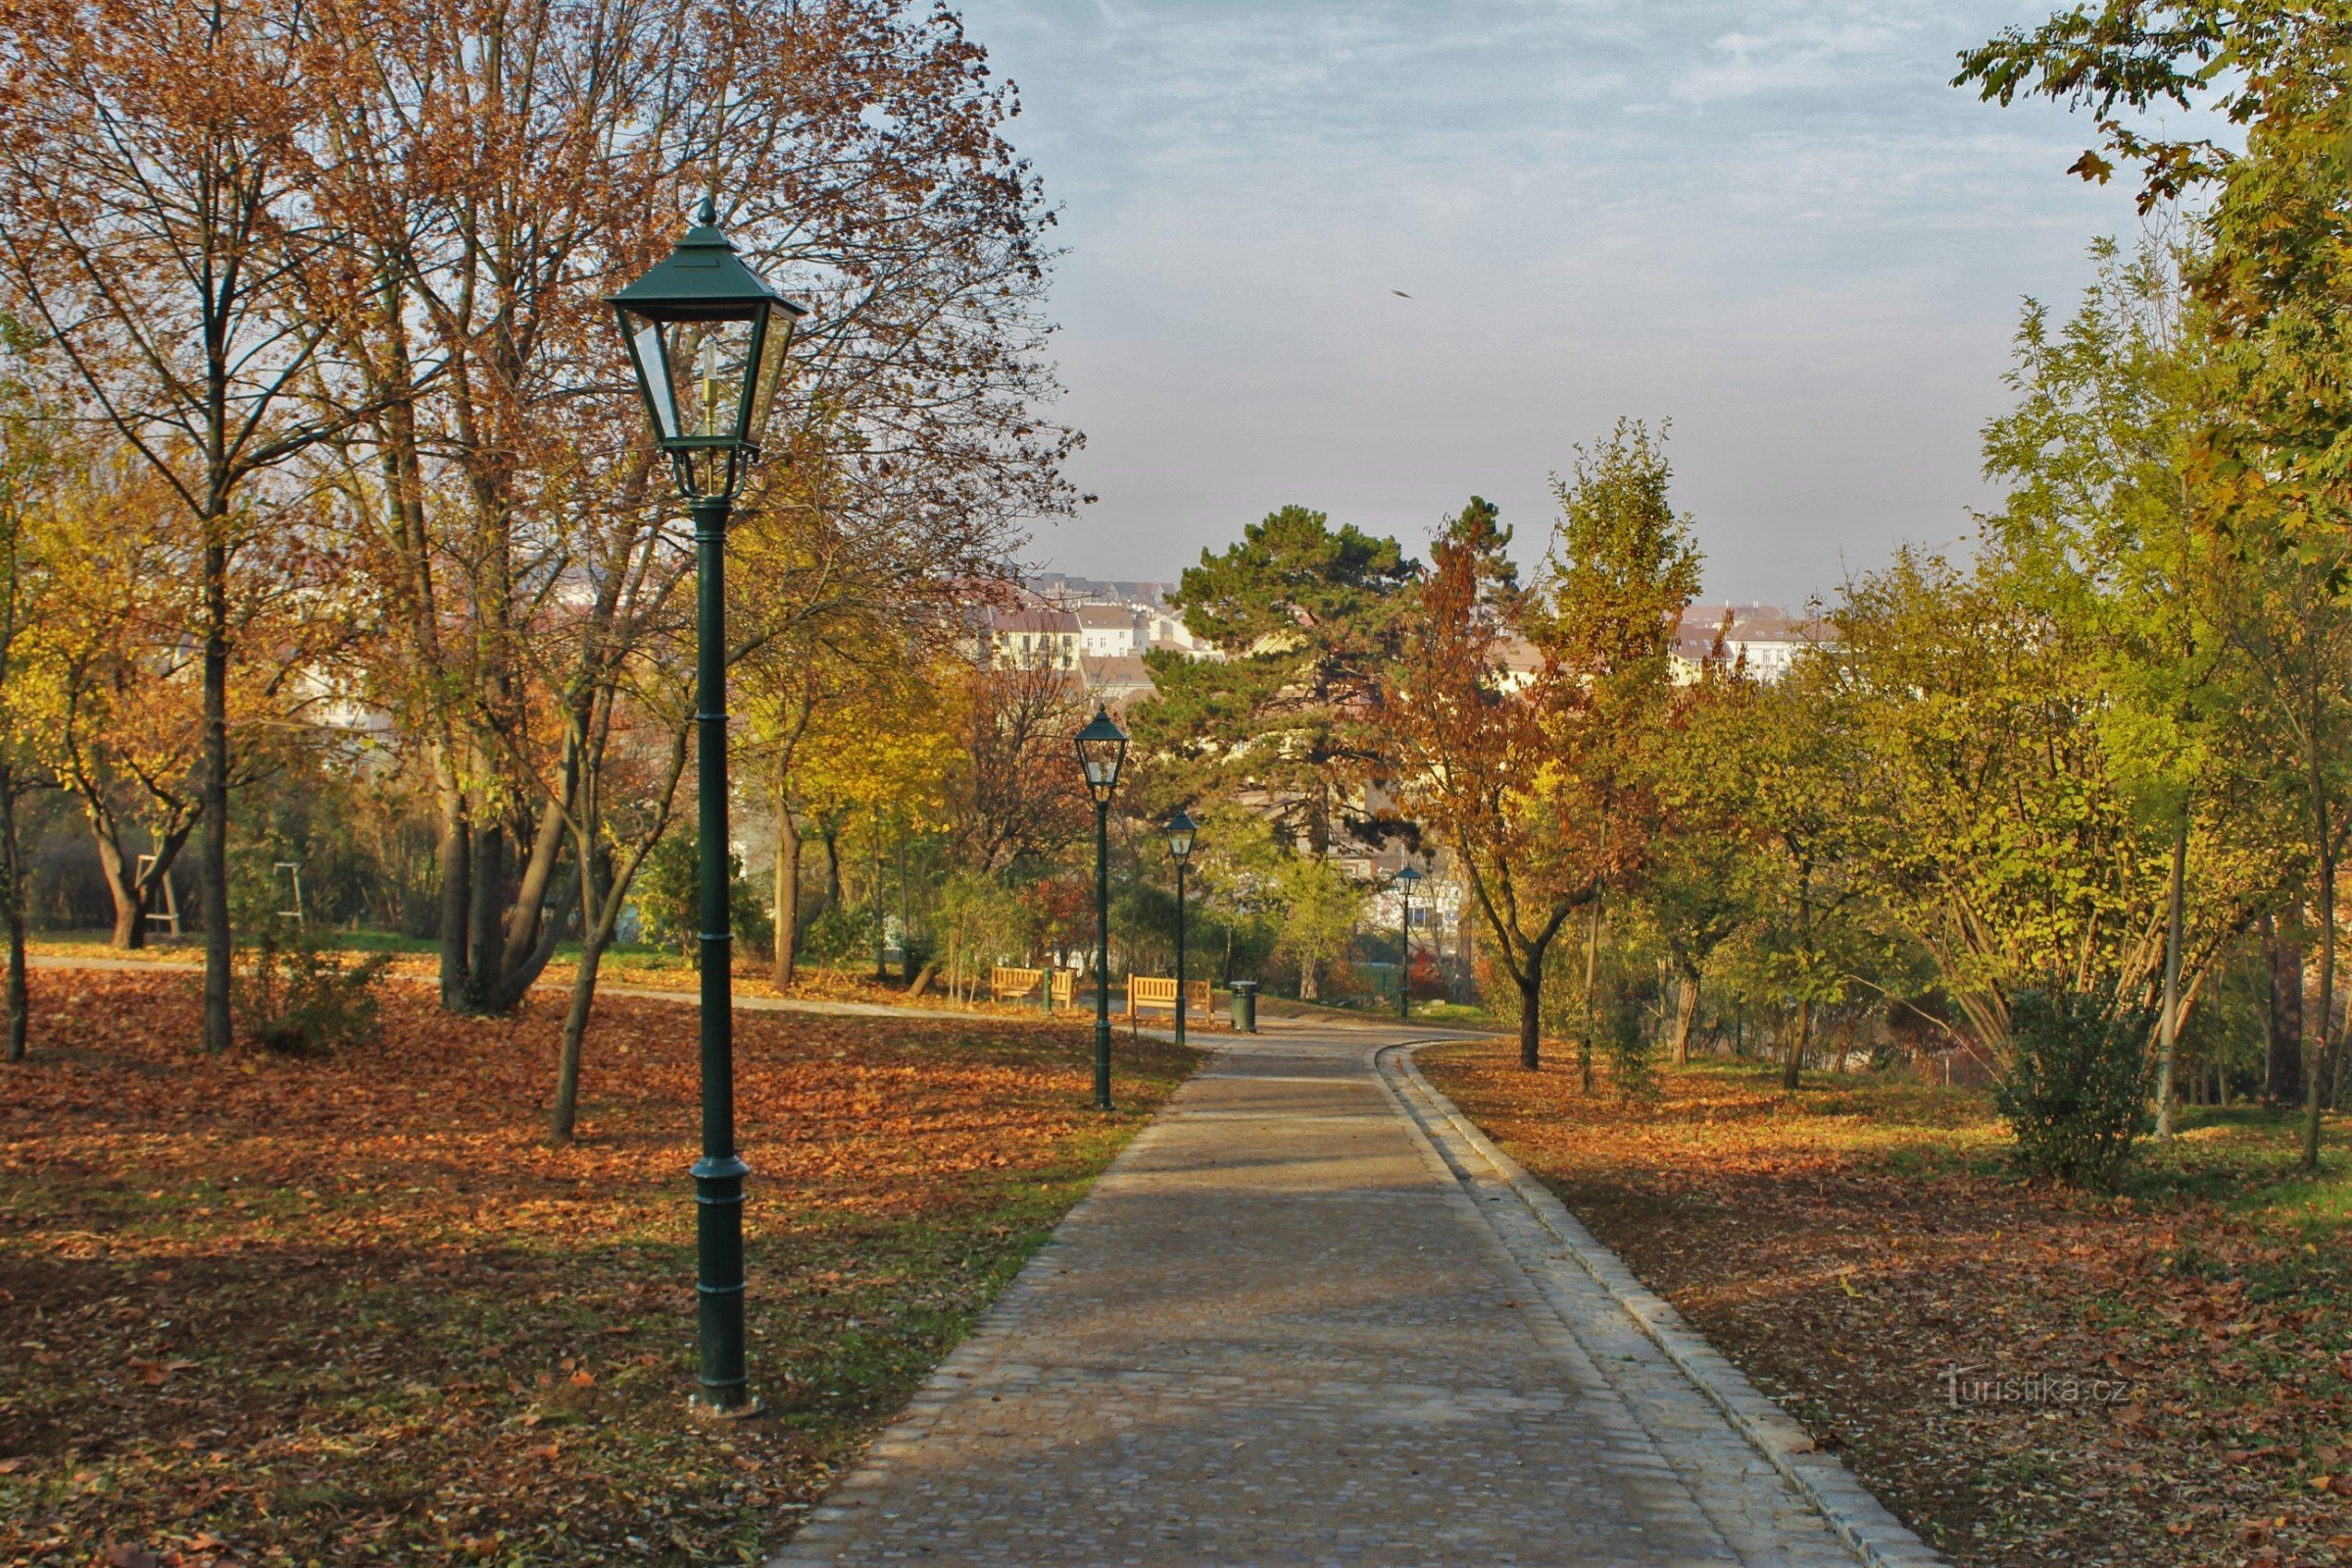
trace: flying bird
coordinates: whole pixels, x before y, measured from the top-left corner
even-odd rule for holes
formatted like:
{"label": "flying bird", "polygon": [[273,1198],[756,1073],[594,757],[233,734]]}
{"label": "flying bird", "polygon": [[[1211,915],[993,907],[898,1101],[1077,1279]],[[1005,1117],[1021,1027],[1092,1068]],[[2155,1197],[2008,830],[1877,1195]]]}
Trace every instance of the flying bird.
{"label": "flying bird", "polygon": [[1392,293],[1397,297],[1412,300],[1413,296],[1401,290],[1396,289],[1392,289]]}

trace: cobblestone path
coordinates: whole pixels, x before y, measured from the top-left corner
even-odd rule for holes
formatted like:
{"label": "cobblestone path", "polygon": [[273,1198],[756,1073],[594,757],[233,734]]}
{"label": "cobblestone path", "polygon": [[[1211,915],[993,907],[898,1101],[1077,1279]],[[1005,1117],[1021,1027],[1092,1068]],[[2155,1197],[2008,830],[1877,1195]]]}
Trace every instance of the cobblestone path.
{"label": "cobblestone path", "polygon": [[[1391,1087],[1369,1057],[1380,1032],[1331,1029],[1263,1036],[1225,1049],[1117,1162],[910,1407],[776,1560],[774,1565],[1004,1564],[1051,1568],[1558,1564],[1750,1564],[1804,1568],[1858,1560],[1788,1483],[1739,1434],[1558,1241],[1403,1075]],[[1915,1543],[1888,1560],[1934,1562]]]}

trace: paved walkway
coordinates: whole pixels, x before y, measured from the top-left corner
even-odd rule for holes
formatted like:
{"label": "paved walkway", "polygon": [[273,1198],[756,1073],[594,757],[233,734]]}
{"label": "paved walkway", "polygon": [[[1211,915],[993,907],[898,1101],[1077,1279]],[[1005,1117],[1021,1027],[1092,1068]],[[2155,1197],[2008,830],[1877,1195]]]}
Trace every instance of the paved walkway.
{"label": "paved walkway", "polygon": [[1817,1568],[1858,1559],[1628,1314],[1406,1071],[1371,1060],[1373,1047],[1413,1037],[1392,1030],[1300,1028],[1227,1045],[1131,1148],[772,1568],[920,1562],[1055,1568],[1242,1565],[1742,1564]]}

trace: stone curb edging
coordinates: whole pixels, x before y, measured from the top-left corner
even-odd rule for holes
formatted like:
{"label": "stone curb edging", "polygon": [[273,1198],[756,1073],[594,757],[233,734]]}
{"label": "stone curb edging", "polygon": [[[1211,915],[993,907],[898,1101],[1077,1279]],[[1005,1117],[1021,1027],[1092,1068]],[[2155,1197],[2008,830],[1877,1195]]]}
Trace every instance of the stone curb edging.
{"label": "stone curb edging", "polygon": [[1872,1568],[1948,1568],[1947,1560],[1903,1524],[1834,1456],[1819,1449],[1801,1424],[1762,1394],[1667,1302],[1646,1287],[1560,1202],[1559,1199],[1477,1129],[1420,1071],[1411,1054],[1424,1047],[1455,1042],[1420,1041],[1380,1047],[1369,1054],[1384,1080],[1394,1071],[1483,1158],[1487,1160],[1539,1220],[1744,1439],[1816,1509],[1850,1549]]}

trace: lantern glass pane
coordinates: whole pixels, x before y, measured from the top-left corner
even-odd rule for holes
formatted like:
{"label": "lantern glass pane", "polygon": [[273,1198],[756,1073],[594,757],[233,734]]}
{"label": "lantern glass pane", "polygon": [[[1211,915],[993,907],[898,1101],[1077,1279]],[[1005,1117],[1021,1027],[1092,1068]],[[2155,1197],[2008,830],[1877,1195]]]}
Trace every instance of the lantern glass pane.
{"label": "lantern glass pane", "polygon": [[755,445],[761,443],[786,372],[787,356],[797,319],[792,311],[778,308],[763,309],[757,351],[759,362],[748,412],[745,438]]}
{"label": "lantern glass pane", "polygon": [[661,354],[652,356],[641,346],[637,355],[648,375],[650,399],[663,439],[710,442],[741,440],[747,406],[754,322],[747,320],[681,320],[647,324],[638,334],[661,333]]}
{"label": "lantern glass pane", "polygon": [[666,347],[658,323],[639,320],[631,334],[633,353],[643,379],[659,439],[665,441],[675,440],[680,434],[678,412],[665,362]]}
{"label": "lantern glass pane", "polygon": [[1118,743],[1107,741],[1085,741],[1079,743],[1082,763],[1087,781],[1092,788],[1105,789],[1115,785],[1123,749]]}

